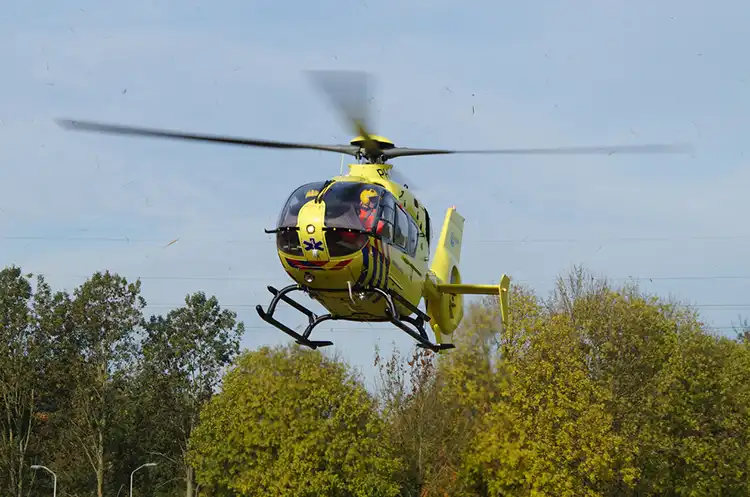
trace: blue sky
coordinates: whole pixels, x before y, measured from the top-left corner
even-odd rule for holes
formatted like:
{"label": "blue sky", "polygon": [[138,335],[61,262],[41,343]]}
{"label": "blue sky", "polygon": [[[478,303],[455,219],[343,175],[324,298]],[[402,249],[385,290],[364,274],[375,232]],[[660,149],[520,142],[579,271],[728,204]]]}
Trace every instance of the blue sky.
{"label": "blue sky", "polygon": [[[269,302],[265,286],[287,284],[271,239],[261,231],[272,226],[286,197],[298,184],[338,174],[341,158],[333,153],[271,151],[65,132],[51,121],[58,116],[295,141],[346,143],[350,134],[303,75],[308,69],[364,69],[376,77],[373,107],[377,130],[402,146],[468,148],[547,146],[691,141],[696,149],[694,156],[429,157],[397,159],[396,168],[417,182],[419,194],[437,222],[454,203],[467,220],[462,268],[464,281],[494,283],[503,271],[547,294],[557,275],[580,263],[615,280],[639,276],[645,289],[698,305],[707,322],[727,333],[740,314],[750,314],[750,235],[746,222],[747,202],[743,199],[750,176],[744,145],[750,135],[750,66],[745,65],[750,4],[737,1],[540,1],[523,3],[365,0],[287,3],[142,1],[104,3],[89,1],[14,3],[0,13],[0,252],[3,264],[20,264],[27,270],[45,273],[54,285],[71,289],[95,270],[110,269],[131,278],[141,277],[153,313],[181,304],[186,293],[203,289],[237,311],[248,327],[244,347],[286,342],[288,337],[262,323],[252,307]],[[412,339],[386,326],[355,325],[347,334],[340,323],[317,334],[335,341],[335,350],[367,373],[371,368],[374,346],[410,348]]]}

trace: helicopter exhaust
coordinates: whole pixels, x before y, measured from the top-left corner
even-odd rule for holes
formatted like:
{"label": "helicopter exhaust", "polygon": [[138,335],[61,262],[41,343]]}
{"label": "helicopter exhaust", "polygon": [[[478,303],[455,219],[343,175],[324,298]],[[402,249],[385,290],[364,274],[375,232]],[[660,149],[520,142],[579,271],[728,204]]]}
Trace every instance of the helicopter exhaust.
{"label": "helicopter exhaust", "polygon": [[474,285],[462,283],[459,267],[464,224],[465,220],[456,210],[454,206],[447,210],[445,219],[436,248],[433,262],[430,268],[430,277],[426,280],[424,296],[426,303],[426,309],[437,343],[442,343],[442,336],[452,334],[461,322],[464,314],[463,294],[495,295],[499,298],[502,326],[507,325],[508,313],[508,291],[511,279],[503,273],[499,285]]}

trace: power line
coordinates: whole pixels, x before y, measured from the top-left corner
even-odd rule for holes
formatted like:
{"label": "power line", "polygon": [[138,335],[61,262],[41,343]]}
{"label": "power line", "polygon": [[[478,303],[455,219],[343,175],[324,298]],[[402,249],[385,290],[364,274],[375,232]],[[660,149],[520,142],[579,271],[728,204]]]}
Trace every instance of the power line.
{"label": "power line", "polygon": [[[750,308],[750,303],[742,304],[728,304],[719,303],[715,304],[686,304],[687,306],[695,308]],[[179,303],[148,303],[148,307],[161,308],[172,308],[184,306],[184,301]],[[242,309],[255,309],[256,303],[252,304],[221,304],[222,307]],[[282,305],[281,301],[278,305]]]}
{"label": "power line", "polygon": [[[690,306],[696,308],[718,308],[731,309],[750,308],[750,304],[699,304]],[[358,326],[334,328],[329,328],[324,325],[319,325],[316,329],[320,328],[329,331],[345,332],[350,331],[377,331],[377,329],[372,327],[364,327]],[[222,309],[226,309],[236,311],[246,311],[255,309],[256,304],[221,304]],[[165,309],[175,309],[185,306],[184,302],[172,304],[168,303],[161,303],[147,304],[146,308]],[[741,330],[742,325],[725,325],[715,326],[706,324],[705,327],[710,330],[721,331]],[[245,329],[264,330],[274,329],[269,326],[255,325],[245,325]],[[292,307],[283,302],[279,302],[276,309],[291,309]],[[386,323],[374,323],[377,324],[388,324]]]}
{"label": "power line", "polygon": [[[140,276],[137,279],[146,280],[167,280],[171,281],[184,280],[201,280],[224,281],[238,280],[249,281],[271,281],[268,277],[215,276]],[[597,280],[624,281],[641,279],[656,280],[701,280],[736,279],[749,280],[750,276],[673,276],[669,277],[638,277],[616,278],[593,278]],[[687,304],[691,308],[721,309],[750,309],[750,303],[715,303],[707,304]],[[184,306],[184,302],[175,303],[158,302],[154,303],[147,303],[147,308],[162,309],[175,309]],[[221,304],[221,308],[232,310],[248,310],[255,309],[256,304]],[[372,331],[376,328],[368,327],[346,327],[342,328],[324,328],[329,331]],[[734,330],[739,328],[733,325],[724,325],[720,326],[708,326],[714,330]],[[63,278],[75,278],[85,280],[91,276],[77,275],[68,275]],[[265,326],[246,326],[246,329],[262,330],[271,328]],[[280,301],[277,308],[292,308]],[[539,280],[514,280],[518,282],[527,282]]]}
{"label": "power line", "polygon": [[[387,330],[365,327],[350,327],[328,328],[323,325],[320,325],[315,328],[315,331],[329,331],[337,333],[353,331],[367,331],[371,332],[380,331],[389,331]],[[245,325],[245,330],[277,330],[271,326],[251,325],[251,326]],[[741,328],[739,326],[706,326],[711,330],[721,331],[722,330],[733,330]],[[393,330],[399,333],[403,333],[394,326]]]}
{"label": "power line", "polygon": [[[636,281],[641,282],[645,280],[653,281],[722,280],[750,280],[750,276],[704,275],[694,276],[676,276],[646,277],[636,276],[612,278],[614,277],[592,278],[599,281]],[[144,280],[181,281],[262,281],[270,283],[277,282],[277,279],[269,277],[243,276],[174,276],[165,275],[161,276],[138,276],[137,279]],[[696,303],[694,304],[684,304],[690,307],[700,309],[745,309],[750,308],[750,303]],[[148,303],[149,307],[158,308],[179,308],[184,303]],[[256,304],[229,304],[224,307],[244,310],[254,308]],[[527,279],[511,280],[515,283],[529,283],[541,281],[541,279]],[[84,275],[69,275],[61,277],[85,280],[91,276]],[[280,301],[279,305],[286,307]],[[251,294],[257,294],[254,290]]]}
{"label": "power line", "polygon": [[[750,280],[750,275],[698,275],[690,276],[687,275],[683,276],[638,276],[593,278],[598,281],[643,281],[647,280],[652,281],[711,280]],[[221,276],[199,276],[150,275],[136,277],[141,280],[190,281],[266,281],[270,282],[275,280],[271,277],[257,276],[237,276],[233,275]],[[511,279],[516,283],[528,283],[541,281],[541,279]],[[91,275],[63,275],[62,278],[88,279]]]}
{"label": "power line", "polygon": [[[591,238],[586,239],[576,238],[539,238],[471,240],[470,244],[532,244],[577,243],[587,242],[594,243],[631,243],[705,241],[733,241],[750,240],[750,235],[695,235],[686,237],[670,236],[630,236]],[[144,238],[89,236],[61,236],[57,235],[37,236],[22,236],[0,235],[0,240],[19,241],[92,241],[126,243],[156,243],[166,245],[165,239],[157,238]],[[643,282],[672,281],[750,280],[750,275],[678,275],[674,276],[637,276],[594,278],[594,280]],[[136,277],[143,280],[185,281],[275,281],[274,278],[259,276],[215,276],[146,275]],[[735,309],[750,309],[750,303],[729,304],[725,303],[715,303],[713,304],[687,304],[694,308]],[[263,240],[255,239],[232,239],[218,240],[219,243],[234,244],[254,244],[275,245],[275,240],[269,237]],[[153,308],[178,308],[185,304],[181,302],[177,304],[165,303],[156,303],[147,305]],[[216,243],[216,238],[180,238],[180,243],[208,241]],[[221,307],[242,310],[254,308],[255,304],[234,304]],[[541,279],[514,279],[514,283],[526,283],[539,282]],[[62,278],[87,279],[91,276],[69,275]],[[735,329],[735,326],[712,326],[711,329]],[[342,330],[371,330],[374,328],[342,328]],[[247,329],[267,329],[262,326],[255,327],[251,326]]]}
{"label": "power line", "polygon": [[[741,241],[750,240],[750,235],[703,235],[681,236],[647,236],[636,235],[632,236],[575,238],[539,238],[527,237],[516,239],[467,239],[468,244],[543,244],[566,243],[631,243],[664,242],[713,241]],[[51,235],[0,235],[0,240],[17,241],[83,241],[106,242],[135,243],[152,243],[165,244],[171,241],[164,238],[143,238],[123,236],[73,236]],[[235,244],[276,244],[275,240],[270,238],[260,239],[217,239],[213,237],[187,238],[180,237],[181,243],[204,242]]]}

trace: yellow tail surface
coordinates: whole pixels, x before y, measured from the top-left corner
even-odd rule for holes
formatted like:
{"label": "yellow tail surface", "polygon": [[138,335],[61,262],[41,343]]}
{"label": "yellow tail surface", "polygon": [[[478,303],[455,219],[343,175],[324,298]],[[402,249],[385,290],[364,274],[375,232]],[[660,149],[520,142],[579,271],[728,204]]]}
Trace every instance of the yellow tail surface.
{"label": "yellow tail surface", "polygon": [[459,325],[463,317],[463,295],[472,294],[499,295],[502,325],[506,326],[508,315],[508,293],[510,278],[503,273],[499,285],[471,285],[462,283],[459,268],[462,239],[465,219],[456,210],[454,206],[447,210],[445,218],[435,250],[434,257],[430,270],[432,274],[425,284],[425,296],[427,314],[431,317],[430,323],[438,343],[442,343],[442,335],[450,335]]}

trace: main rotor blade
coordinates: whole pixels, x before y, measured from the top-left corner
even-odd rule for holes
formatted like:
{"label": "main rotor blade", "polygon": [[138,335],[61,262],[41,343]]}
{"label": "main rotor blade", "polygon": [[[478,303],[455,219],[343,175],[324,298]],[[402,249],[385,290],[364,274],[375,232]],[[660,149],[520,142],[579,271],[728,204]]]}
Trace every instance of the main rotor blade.
{"label": "main rotor blade", "polygon": [[198,141],[247,146],[281,149],[307,149],[340,153],[355,156],[359,149],[357,146],[347,145],[325,145],[283,142],[257,139],[188,133],[159,129],[109,124],[86,121],[60,119],[55,121],[63,128],[81,131],[89,131],[113,134],[140,136],[148,137]]}
{"label": "main rotor blade", "polygon": [[335,70],[311,70],[306,72],[312,83],[318,90],[327,95],[328,99],[345,121],[351,131],[364,138],[364,147],[366,152],[373,157],[379,155],[379,146],[371,139],[372,129],[368,109],[368,104],[372,83],[372,79],[368,73],[359,71]]}
{"label": "main rotor blade", "polygon": [[641,145],[626,145],[579,147],[540,148],[518,149],[470,150],[417,149],[397,147],[383,151],[383,155],[388,159],[392,158],[409,156],[452,154],[505,154],[512,155],[516,154],[537,155],[569,155],[592,154],[637,153],[691,153],[692,149],[688,144],[643,144]]}

